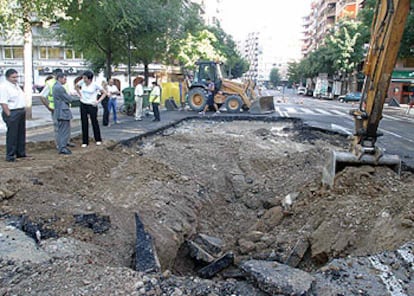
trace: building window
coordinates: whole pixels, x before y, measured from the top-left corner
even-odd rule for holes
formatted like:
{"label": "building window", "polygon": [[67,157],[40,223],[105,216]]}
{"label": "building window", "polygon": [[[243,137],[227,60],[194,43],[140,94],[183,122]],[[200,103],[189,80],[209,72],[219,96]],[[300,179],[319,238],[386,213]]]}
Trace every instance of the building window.
{"label": "building window", "polygon": [[49,48],[48,57],[50,59],[61,59],[64,57],[60,55],[60,48]]}
{"label": "building window", "polygon": [[40,47],[39,50],[39,58],[42,59],[63,59],[63,53],[60,48],[56,47]]}
{"label": "building window", "polygon": [[23,47],[5,47],[4,50],[4,58],[7,59],[23,59]]}
{"label": "building window", "polygon": [[67,48],[64,50],[65,54],[65,59],[70,59],[68,60],[77,59],[82,59],[82,53],[69,48]]}
{"label": "building window", "polygon": [[65,49],[65,59],[74,59],[74,54],[73,50],[69,49]]}

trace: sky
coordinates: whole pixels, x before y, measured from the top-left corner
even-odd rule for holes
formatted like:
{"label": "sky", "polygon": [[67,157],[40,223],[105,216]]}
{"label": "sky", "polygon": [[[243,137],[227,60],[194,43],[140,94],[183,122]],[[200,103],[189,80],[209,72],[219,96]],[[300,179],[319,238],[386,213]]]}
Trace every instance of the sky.
{"label": "sky", "polygon": [[[222,20],[221,24],[224,30],[233,36],[235,40],[240,40],[245,38],[249,32],[261,31],[272,35],[278,42],[275,46],[275,50],[280,52],[281,55],[293,55],[291,47],[287,48],[286,44],[298,41],[303,37],[302,32],[303,17],[309,14],[311,0],[222,0]],[[300,42],[298,42],[298,50],[300,53]]]}

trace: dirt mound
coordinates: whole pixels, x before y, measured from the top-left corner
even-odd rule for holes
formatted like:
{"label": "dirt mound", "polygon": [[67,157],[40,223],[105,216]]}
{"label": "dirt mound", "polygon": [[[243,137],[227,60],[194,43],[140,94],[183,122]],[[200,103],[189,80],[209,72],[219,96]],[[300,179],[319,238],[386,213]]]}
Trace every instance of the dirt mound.
{"label": "dirt mound", "polygon": [[[296,122],[287,121],[275,122],[202,122],[196,121],[183,124],[160,135],[141,140],[131,147],[115,146],[110,142],[104,147],[75,148],[69,157],[56,154],[51,142],[28,144],[28,151],[35,158],[14,163],[0,162],[0,213],[4,221],[28,221],[36,228],[32,236],[40,235],[40,246],[45,249],[47,245],[63,239],[74,240],[64,245],[78,246],[66,256],[57,255],[64,247],[48,248],[53,259],[50,267],[26,264],[21,273],[15,273],[19,283],[8,282],[10,291],[18,294],[30,287],[30,281],[37,281],[32,291],[42,291],[52,284],[46,277],[53,277],[60,286],[69,285],[72,276],[83,273],[82,263],[89,266],[82,280],[104,288],[108,278],[131,287],[124,292],[139,288],[142,275],[134,275],[130,270],[134,258],[135,236],[134,214],[138,213],[154,239],[163,270],[170,270],[177,275],[193,275],[198,266],[179,251],[185,242],[200,233],[219,238],[225,242],[223,252],[233,251],[237,262],[247,258],[252,258],[287,262],[299,243],[304,252],[295,264],[306,270],[312,270],[333,258],[355,255],[363,255],[396,248],[414,237],[413,174],[405,171],[399,179],[390,169],[382,167],[347,168],[338,175],[333,190],[321,186],[321,173],[330,149],[345,149],[349,141],[340,136],[307,129]],[[94,214],[96,222],[107,221],[111,226],[100,233],[85,223],[77,223],[77,216]],[[0,271],[3,275],[10,270],[10,265],[1,260]]]}

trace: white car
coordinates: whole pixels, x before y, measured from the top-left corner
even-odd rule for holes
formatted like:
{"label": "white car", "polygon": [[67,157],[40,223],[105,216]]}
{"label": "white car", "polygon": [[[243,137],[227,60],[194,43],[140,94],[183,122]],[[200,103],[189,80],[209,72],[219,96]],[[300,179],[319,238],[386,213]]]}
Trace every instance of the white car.
{"label": "white car", "polygon": [[300,95],[306,95],[307,91],[306,87],[298,87],[297,90],[297,94]]}

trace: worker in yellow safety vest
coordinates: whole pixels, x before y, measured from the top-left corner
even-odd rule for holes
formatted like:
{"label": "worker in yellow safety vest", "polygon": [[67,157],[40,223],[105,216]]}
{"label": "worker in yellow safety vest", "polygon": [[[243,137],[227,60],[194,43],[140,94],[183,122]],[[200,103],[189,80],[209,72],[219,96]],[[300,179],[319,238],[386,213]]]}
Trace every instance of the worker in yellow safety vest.
{"label": "worker in yellow safety vest", "polygon": [[153,121],[160,121],[159,104],[160,106],[161,100],[161,89],[159,85],[158,85],[156,81],[152,82],[152,89],[149,96],[149,101],[151,104],[153,110],[154,116],[155,117]]}

